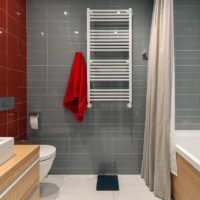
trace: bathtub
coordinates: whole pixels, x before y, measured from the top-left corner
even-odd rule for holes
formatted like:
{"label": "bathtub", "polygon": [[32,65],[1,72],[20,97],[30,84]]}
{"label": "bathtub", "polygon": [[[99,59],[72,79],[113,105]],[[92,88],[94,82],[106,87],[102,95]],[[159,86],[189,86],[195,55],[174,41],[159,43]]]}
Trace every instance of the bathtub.
{"label": "bathtub", "polygon": [[196,169],[200,172],[200,130],[196,131],[192,130],[187,130],[182,131],[176,131],[176,152],[180,155],[187,161]]}
{"label": "bathtub", "polygon": [[199,131],[189,130],[179,130],[181,131],[176,131],[176,147],[177,167],[177,176],[172,175],[172,192],[174,199],[175,200],[200,200],[200,146],[200,129]]}

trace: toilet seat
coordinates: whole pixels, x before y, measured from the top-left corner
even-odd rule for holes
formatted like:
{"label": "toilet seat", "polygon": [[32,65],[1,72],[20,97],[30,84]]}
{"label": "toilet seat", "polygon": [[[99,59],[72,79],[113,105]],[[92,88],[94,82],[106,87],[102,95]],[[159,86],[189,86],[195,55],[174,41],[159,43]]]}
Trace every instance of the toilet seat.
{"label": "toilet seat", "polygon": [[40,145],[40,161],[44,161],[49,159],[55,156],[56,152],[56,148],[54,146],[48,145]]}

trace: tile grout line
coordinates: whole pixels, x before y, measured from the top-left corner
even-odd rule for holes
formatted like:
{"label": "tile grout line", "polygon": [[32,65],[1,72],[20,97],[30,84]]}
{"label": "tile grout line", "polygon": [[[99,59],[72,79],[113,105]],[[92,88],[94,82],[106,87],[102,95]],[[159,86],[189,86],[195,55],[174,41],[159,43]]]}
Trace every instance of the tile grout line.
{"label": "tile grout line", "polygon": [[[68,169],[67,170],[70,175],[71,171],[70,173],[71,167],[71,132],[70,130],[69,137],[69,147],[68,162]],[[70,5],[70,1],[68,0],[67,1],[67,5],[68,9],[67,10],[68,14],[67,19],[67,23],[69,28],[67,32],[68,35],[66,36],[69,37],[70,31],[69,32],[70,27],[69,18]],[[70,72],[69,68],[68,70],[67,70],[69,74]],[[69,65],[65,65],[68,67],[69,67]],[[69,41],[69,38],[68,39]]]}

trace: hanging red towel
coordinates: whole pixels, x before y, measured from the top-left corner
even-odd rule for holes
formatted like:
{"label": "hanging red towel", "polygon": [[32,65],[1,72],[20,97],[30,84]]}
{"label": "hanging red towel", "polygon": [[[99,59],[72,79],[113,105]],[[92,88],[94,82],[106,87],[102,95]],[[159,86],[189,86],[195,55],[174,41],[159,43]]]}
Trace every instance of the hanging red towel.
{"label": "hanging red towel", "polygon": [[81,52],[76,52],[71,70],[64,98],[63,103],[64,108],[70,110],[74,115],[78,121],[82,121],[83,119],[84,112],[86,111],[87,105],[87,87],[86,68],[84,58]]}

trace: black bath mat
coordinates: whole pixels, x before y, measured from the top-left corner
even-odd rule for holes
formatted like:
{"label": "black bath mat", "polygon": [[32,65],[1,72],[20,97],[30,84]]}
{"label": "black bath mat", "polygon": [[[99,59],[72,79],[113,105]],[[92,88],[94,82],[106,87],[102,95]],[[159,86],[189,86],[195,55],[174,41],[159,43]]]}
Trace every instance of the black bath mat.
{"label": "black bath mat", "polygon": [[97,191],[115,191],[119,190],[119,186],[118,177],[117,175],[99,175],[98,178],[96,188]]}

